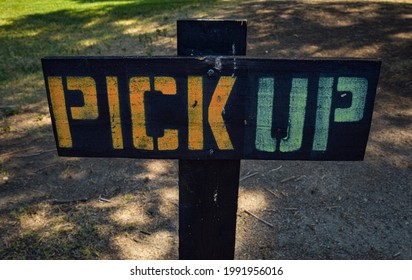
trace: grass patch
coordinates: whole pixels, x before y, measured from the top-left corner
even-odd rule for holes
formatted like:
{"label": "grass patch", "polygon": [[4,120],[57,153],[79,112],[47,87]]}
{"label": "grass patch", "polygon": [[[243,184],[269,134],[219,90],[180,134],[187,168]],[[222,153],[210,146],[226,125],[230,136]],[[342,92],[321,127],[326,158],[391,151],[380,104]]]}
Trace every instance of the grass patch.
{"label": "grass patch", "polygon": [[37,0],[6,1],[0,0],[0,7],[1,14],[0,21],[0,86],[0,105],[10,104],[22,106],[39,102],[45,101],[44,86],[42,76],[40,59],[45,56],[98,55],[154,55],[160,52],[174,54],[175,21],[179,18],[190,17],[216,0],[176,0],[172,1],[158,0],[91,1],[83,0]]}

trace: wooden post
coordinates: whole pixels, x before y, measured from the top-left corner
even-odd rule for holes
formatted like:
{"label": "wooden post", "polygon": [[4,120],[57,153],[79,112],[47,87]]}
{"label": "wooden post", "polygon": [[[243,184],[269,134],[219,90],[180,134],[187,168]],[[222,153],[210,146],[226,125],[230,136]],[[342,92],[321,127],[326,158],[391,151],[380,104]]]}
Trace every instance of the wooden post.
{"label": "wooden post", "polygon": [[[239,181],[240,160],[179,160],[179,259],[234,259],[237,205]],[[177,24],[178,52],[179,56],[232,55],[246,55],[246,20],[180,20]]]}

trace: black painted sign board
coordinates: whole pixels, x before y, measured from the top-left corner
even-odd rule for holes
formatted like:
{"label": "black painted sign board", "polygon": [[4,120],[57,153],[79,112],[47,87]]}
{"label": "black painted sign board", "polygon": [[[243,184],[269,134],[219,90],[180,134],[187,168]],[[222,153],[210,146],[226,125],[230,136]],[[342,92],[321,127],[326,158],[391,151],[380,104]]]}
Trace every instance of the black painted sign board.
{"label": "black painted sign board", "polygon": [[49,57],[42,59],[43,69],[58,153],[62,156],[153,158],[186,159],[275,159],[298,160],[363,160],[370,128],[380,66],[380,62],[376,60],[336,59],[309,59],[303,60],[208,56],[204,57]]}

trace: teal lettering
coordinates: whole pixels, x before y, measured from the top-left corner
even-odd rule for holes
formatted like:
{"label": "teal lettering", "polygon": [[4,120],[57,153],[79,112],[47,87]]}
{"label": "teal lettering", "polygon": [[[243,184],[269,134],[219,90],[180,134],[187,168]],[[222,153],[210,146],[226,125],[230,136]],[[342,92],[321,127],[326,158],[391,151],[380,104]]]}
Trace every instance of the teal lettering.
{"label": "teal lettering", "polygon": [[364,78],[354,77],[339,77],[337,85],[337,91],[346,91],[352,93],[352,105],[348,108],[336,108],[334,118],[335,122],[355,122],[361,120],[363,117],[365,104],[368,85],[368,81]]}
{"label": "teal lettering", "polygon": [[256,134],[255,145],[257,150],[267,152],[274,152],[276,149],[276,139],[272,139],[271,132],[273,113],[274,91],[274,78],[260,78],[259,81],[258,97],[257,112],[257,119]]}
{"label": "teal lettering", "polygon": [[[302,142],[305,117],[307,95],[308,79],[294,78],[292,81],[292,86],[290,96],[289,124],[288,126],[287,137],[281,139],[280,146],[280,152],[290,152],[300,149]],[[275,152],[277,143],[276,138],[272,138],[271,134],[273,115],[274,93],[274,78],[261,78],[259,81],[258,97],[257,112],[257,120],[255,145],[257,150],[267,152]]]}
{"label": "teal lettering", "polygon": [[[288,125],[287,134],[285,138],[280,139],[279,148],[281,153],[298,151],[302,146],[308,90],[308,78],[293,78],[291,87]],[[277,139],[272,137],[273,110],[273,106],[275,99],[274,78],[260,78],[258,91],[256,135],[255,144],[257,150],[267,152],[275,152],[278,144]],[[326,151],[328,144],[333,88],[334,77],[319,77],[316,119],[314,137],[312,147],[313,151]],[[337,92],[350,92],[353,96],[350,108],[336,108],[334,112],[334,122],[353,122],[360,121],[363,117],[365,106],[368,85],[368,81],[364,78],[354,77],[339,77],[337,83]]]}
{"label": "teal lettering", "polygon": [[288,127],[287,136],[281,140],[280,147],[280,152],[290,152],[298,150],[301,148],[302,141],[303,135],[303,129],[305,120],[305,116],[308,86],[308,79],[294,78],[292,81],[292,86],[290,96],[289,119],[289,123]]}
{"label": "teal lettering", "polygon": [[314,140],[312,149],[315,151],[325,151],[327,148],[328,139],[331,107],[332,98],[333,82],[334,79],[330,77],[320,77],[319,81],[316,118]]}

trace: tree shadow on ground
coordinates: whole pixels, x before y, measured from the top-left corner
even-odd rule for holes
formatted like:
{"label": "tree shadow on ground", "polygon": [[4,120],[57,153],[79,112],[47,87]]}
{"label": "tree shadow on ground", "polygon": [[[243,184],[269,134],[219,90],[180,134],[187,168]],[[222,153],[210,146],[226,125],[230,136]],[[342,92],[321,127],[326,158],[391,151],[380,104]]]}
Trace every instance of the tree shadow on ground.
{"label": "tree shadow on ground", "polygon": [[172,161],[155,161],[147,160],[58,158],[54,149],[43,151],[48,145],[39,141],[29,145],[30,151],[11,155],[9,159],[3,158],[3,163],[9,170],[9,180],[1,186],[0,210],[1,240],[0,259],[172,259],[177,257],[176,237],[177,227],[177,210],[176,167]]}

